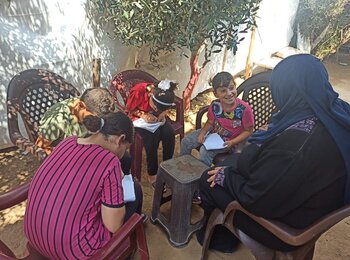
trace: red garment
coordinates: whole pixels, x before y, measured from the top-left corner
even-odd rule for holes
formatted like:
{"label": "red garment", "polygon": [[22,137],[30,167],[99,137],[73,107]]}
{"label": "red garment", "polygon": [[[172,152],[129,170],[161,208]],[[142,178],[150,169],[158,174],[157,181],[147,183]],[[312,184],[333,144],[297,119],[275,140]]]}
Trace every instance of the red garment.
{"label": "red garment", "polygon": [[[130,89],[129,96],[127,101],[126,106],[128,113],[130,113],[136,110],[140,110],[145,112],[149,112],[153,109],[150,106],[149,101],[149,97],[148,95],[149,93],[146,88],[149,85],[153,85],[153,83],[143,82],[138,84],[137,84],[133,87]],[[138,118],[134,116],[128,115],[131,116],[133,121],[134,120]]]}

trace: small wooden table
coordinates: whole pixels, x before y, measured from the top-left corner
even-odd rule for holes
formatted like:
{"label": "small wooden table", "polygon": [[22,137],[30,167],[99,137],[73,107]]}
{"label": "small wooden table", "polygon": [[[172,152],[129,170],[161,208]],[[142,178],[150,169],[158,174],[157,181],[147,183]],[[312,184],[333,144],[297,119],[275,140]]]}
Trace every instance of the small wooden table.
{"label": "small wooden table", "polygon": [[[195,192],[199,187],[199,180],[202,174],[208,167],[208,166],[201,162],[201,161],[190,155],[186,155],[168,160],[161,163],[158,170],[157,179],[154,195],[151,220],[153,223],[157,221],[163,226],[169,235],[169,240],[172,245],[178,247],[183,246],[187,244],[191,235],[196,231],[202,227],[204,218],[193,224],[191,224],[191,217],[192,199]],[[170,219],[168,219],[161,213],[160,208],[162,204],[171,199]],[[172,195],[165,198],[163,196],[163,189],[166,183],[171,189]]]}

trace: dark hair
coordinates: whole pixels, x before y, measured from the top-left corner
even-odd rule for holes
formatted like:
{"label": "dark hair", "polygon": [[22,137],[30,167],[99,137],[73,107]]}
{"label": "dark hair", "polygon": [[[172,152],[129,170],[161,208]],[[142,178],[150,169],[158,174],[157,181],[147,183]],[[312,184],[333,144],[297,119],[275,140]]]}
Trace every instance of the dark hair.
{"label": "dark hair", "polygon": [[229,87],[230,83],[233,82],[234,84],[234,79],[232,75],[230,73],[226,72],[219,72],[221,73],[217,73],[209,82],[209,83],[213,88],[215,90],[220,87]]}
{"label": "dark hair", "polygon": [[[131,120],[124,112],[119,111],[117,112],[111,112],[101,117],[90,115],[85,117],[83,121],[84,126],[86,127],[89,132],[94,133],[99,132],[106,136],[114,135],[119,136],[123,134],[127,137],[124,139],[130,143],[134,142],[134,128],[133,124]],[[101,118],[103,119],[103,126],[102,122]]]}
{"label": "dark hair", "polygon": [[112,96],[108,89],[104,88],[90,88],[86,90],[85,90],[83,94],[81,95],[80,100],[84,102],[88,111],[92,113],[94,113],[99,116],[102,116],[110,112],[116,111],[115,110],[115,104]]}
{"label": "dark hair", "polygon": [[[169,89],[165,91],[159,88],[158,85],[161,82],[159,81],[154,84],[155,87],[153,91],[153,96],[157,99],[163,102],[172,104],[173,103],[175,99],[175,95],[174,91],[177,87],[178,83],[172,82],[170,82],[170,87]],[[164,111],[172,107],[172,105],[168,106],[163,104],[158,103],[155,99],[153,99],[155,104],[160,111]]]}

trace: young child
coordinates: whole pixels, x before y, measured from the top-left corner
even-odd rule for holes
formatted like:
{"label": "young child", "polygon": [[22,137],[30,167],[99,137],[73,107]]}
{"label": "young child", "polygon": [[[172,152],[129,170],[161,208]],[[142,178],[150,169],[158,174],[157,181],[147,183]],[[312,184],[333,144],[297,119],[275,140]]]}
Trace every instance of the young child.
{"label": "young child", "polygon": [[146,152],[148,175],[148,180],[150,184],[154,184],[156,180],[156,176],[158,168],[158,149],[160,141],[162,141],[163,151],[163,160],[171,159],[173,156],[175,145],[175,133],[170,123],[166,120],[167,112],[174,104],[175,95],[174,91],[177,87],[177,83],[170,80],[163,80],[154,84],[145,82],[137,84],[131,89],[126,105],[127,111],[132,120],[140,118],[149,123],[162,122],[163,124],[153,133],[145,129],[136,127],[135,129],[141,136],[143,140]]}
{"label": "young child", "polygon": [[[39,123],[39,135],[35,144],[45,150],[48,155],[52,152],[53,148],[62,140],[67,137],[73,136],[84,137],[89,133],[83,124],[84,118],[89,115],[93,115],[102,116],[114,111],[115,111],[115,104],[112,96],[107,88],[91,88],[84,91],[84,93],[79,97],[70,98],[57,103],[48,109]],[[131,160],[130,156],[127,152],[121,160],[122,169],[125,174],[129,174],[131,166]]]}
{"label": "young child", "polygon": [[[253,133],[254,121],[253,113],[251,108],[248,104],[237,97],[237,91],[231,74],[227,72],[220,72],[213,77],[211,84],[214,90],[214,94],[217,99],[212,102],[208,110],[208,119],[204,126],[200,129],[196,130],[182,140],[181,145],[181,155],[190,154],[192,150],[200,146],[200,159],[210,167],[215,155],[226,151],[230,151],[235,149],[237,145],[243,142]],[[202,145],[208,133],[218,133],[223,138],[225,148],[216,150],[208,150]]]}

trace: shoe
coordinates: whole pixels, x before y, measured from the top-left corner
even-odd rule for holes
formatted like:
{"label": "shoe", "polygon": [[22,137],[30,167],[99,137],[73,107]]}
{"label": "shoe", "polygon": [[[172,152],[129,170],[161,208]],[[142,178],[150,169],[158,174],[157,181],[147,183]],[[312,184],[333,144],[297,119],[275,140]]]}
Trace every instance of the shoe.
{"label": "shoe", "polygon": [[193,197],[192,202],[194,204],[201,204],[201,198],[199,194],[199,191],[196,191]]}

